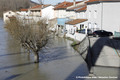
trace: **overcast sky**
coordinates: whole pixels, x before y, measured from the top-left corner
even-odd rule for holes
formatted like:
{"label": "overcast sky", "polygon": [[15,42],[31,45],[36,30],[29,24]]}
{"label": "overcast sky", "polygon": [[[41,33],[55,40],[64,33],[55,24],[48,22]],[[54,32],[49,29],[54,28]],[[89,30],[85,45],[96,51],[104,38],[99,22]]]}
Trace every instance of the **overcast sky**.
{"label": "overcast sky", "polygon": [[[44,0],[44,4],[50,4],[54,5],[60,2],[62,2],[66,0],[45,0]],[[33,0],[31,1],[38,2],[38,0],[37,0]],[[66,1],[70,1],[70,2],[74,0],[67,0]],[[75,0],[78,1],[82,1],[80,0]]]}

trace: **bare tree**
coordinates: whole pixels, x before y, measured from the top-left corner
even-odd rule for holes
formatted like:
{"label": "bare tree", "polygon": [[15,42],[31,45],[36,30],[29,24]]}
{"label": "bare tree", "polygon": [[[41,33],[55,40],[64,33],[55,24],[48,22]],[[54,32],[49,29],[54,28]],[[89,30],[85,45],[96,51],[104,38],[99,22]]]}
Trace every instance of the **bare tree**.
{"label": "bare tree", "polygon": [[16,19],[12,19],[11,21],[6,24],[6,27],[7,29],[13,37],[14,38],[19,41],[19,42],[22,46],[25,50],[26,49],[31,52],[34,53],[34,58],[36,63],[39,62],[39,52],[42,48],[43,47],[47,44],[48,40],[48,35],[49,33],[48,28],[46,24],[46,20],[43,20],[45,19],[39,21],[38,24],[34,25],[33,24],[27,25],[29,24],[24,24]]}
{"label": "bare tree", "polygon": [[42,5],[43,4],[43,0],[38,0],[39,4]]}

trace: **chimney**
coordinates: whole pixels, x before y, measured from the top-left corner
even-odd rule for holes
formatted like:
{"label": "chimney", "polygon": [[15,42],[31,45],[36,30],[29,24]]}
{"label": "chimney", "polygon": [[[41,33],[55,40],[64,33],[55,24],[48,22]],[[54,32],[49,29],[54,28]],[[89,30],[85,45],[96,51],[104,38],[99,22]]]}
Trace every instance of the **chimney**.
{"label": "chimney", "polygon": [[76,0],[73,0],[73,5],[76,6]]}
{"label": "chimney", "polygon": [[64,5],[66,5],[66,1],[64,1]]}

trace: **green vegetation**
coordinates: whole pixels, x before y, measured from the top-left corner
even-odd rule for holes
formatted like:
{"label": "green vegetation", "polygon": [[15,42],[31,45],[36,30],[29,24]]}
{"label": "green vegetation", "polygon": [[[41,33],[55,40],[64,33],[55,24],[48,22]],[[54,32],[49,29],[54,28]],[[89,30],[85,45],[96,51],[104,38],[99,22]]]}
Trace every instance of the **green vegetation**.
{"label": "green vegetation", "polygon": [[76,41],[72,41],[74,42],[70,45],[73,46],[74,46],[78,44]]}
{"label": "green vegetation", "polygon": [[66,39],[73,41],[75,40],[69,37],[66,37]]}

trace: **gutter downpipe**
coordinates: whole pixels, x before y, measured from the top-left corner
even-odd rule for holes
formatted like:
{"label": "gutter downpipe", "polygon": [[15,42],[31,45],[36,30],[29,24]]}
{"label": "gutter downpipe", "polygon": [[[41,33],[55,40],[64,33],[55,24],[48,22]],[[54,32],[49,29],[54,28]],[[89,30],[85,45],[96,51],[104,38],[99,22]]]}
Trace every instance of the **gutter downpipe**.
{"label": "gutter downpipe", "polygon": [[100,1],[101,5],[101,30],[103,30],[103,3],[104,2]]}

